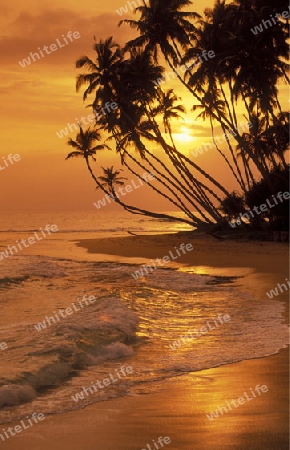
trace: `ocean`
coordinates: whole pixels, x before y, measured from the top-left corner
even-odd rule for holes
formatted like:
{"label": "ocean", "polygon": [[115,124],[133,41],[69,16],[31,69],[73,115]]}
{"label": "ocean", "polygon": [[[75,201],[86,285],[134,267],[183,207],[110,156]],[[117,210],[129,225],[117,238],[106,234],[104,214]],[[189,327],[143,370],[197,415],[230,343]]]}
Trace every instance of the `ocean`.
{"label": "ocean", "polygon": [[188,226],[122,213],[85,212],[2,213],[0,220],[0,253],[22,239],[27,239],[48,224],[56,224],[59,231],[0,261],[0,420],[2,424],[24,419],[34,413],[55,414],[83,408],[92,403],[123,396],[142,395],[157,391],[165,381],[186,374],[230,363],[274,354],[287,345],[288,331],[282,316],[285,307],[278,298],[254,298],[250,292],[245,291],[234,272],[228,277],[216,277],[209,267],[208,273],[196,273],[195,267],[175,263],[175,268],[158,268],[144,277],[135,278],[131,275],[140,268],[140,262],[128,258],[91,254],[75,244],[81,239],[108,238],[128,235],[128,231],[138,234],[162,234],[189,230]]}

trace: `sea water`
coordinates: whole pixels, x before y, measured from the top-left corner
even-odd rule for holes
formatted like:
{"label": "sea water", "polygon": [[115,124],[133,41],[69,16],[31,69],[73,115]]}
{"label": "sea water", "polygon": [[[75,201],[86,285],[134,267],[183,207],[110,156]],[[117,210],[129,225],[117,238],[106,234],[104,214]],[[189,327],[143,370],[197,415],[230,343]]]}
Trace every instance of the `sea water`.
{"label": "sea water", "polygon": [[[153,392],[168,379],[233,362],[275,354],[288,343],[287,327],[283,322],[283,303],[276,298],[252,298],[250,293],[243,290],[238,279],[217,277],[210,273],[197,274],[194,267],[159,268],[146,276],[135,279],[131,275],[140,267],[133,260],[89,254],[75,244],[80,239],[129,235],[128,231],[143,234],[183,231],[187,227],[144,218],[136,218],[123,214],[108,214],[105,218],[99,215],[74,212],[62,213],[9,214],[0,220],[0,251],[20,238],[25,238],[48,223],[55,223],[60,230],[41,242],[0,262],[0,423],[7,423],[13,420],[20,420],[35,413],[54,414],[81,408],[92,403],[128,395],[139,395]],[[89,296],[95,299],[77,308],[72,307]]]}

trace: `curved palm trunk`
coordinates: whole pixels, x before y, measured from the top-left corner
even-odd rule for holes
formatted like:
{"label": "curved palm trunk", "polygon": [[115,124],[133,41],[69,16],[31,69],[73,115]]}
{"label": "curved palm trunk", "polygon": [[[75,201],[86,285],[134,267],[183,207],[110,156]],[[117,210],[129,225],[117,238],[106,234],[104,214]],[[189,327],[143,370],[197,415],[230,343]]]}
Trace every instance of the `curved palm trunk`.
{"label": "curved palm trunk", "polygon": [[169,149],[174,152],[177,152],[180,157],[185,160],[193,167],[202,175],[207,179],[216,187],[226,195],[229,195],[229,192],[218,182],[206,172],[184,155],[179,152],[172,147],[167,144],[163,138],[158,128],[156,129],[158,142],[160,143],[165,151]]}
{"label": "curved palm trunk", "polygon": [[[184,163],[181,159],[179,155],[179,153],[175,145],[173,137],[171,130],[170,124],[167,125],[172,144],[176,157],[176,162],[178,166],[182,165],[182,168],[188,179],[188,181],[185,177],[182,171],[180,173],[187,185],[190,187],[189,181],[190,182],[195,186],[195,187],[198,191],[201,197],[207,206],[206,210],[207,212],[212,211],[217,212],[214,216],[217,221],[221,218],[221,215],[220,215],[209,198],[205,193],[204,190],[208,190],[212,195],[213,191],[209,190],[205,185],[199,186],[198,183],[201,185],[201,183],[196,181]],[[220,200],[215,194],[213,196],[221,202],[221,198]],[[178,161],[177,159],[178,156]]]}
{"label": "curved palm trunk", "polygon": [[[148,183],[152,189],[161,195],[168,200],[173,204],[179,209],[182,209],[184,213],[186,213],[191,219],[196,221],[196,223],[205,223],[199,219],[190,212],[185,206],[184,210],[179,204],[157,188],[150,183],[148,181]],[[138,161],[131,155],[126,151],[127,156],[133,160],[136,164],[144,170],[146,170],[146,168]],[[124,163],[129,170],[136,176],[140,179],[143,178],[137,173],[124,161]],[[179,199],[179,197],[169,188],[170,192],[177,198]],[[208,222],[208,219],[203,215],[206,221]]]}
{"label": "curved palm trunk", "polygon": [[[162,136],[158,126],[157,125],[154,119],[153,114],[149,114],[146,107],[145,108],[146,114],[150,122],[153,122],[154,126],[154,130],[156,134],[157,142],[162,145],[162,147],[167,155],[173,162],[173,163],[176,168],[176,161],[172,160],[172,155],[171,152],[175,150],[174,149],[166,143]],[[208,212],[211,217],[213,217],[215,221],[219,221],[218,220],[221,216],[217,213],[216,209],[211,209],[207,210],[207,208],[205,204],[201,201],[199,201],[200,205]],[[132,122],[131,118],[128,115],[124,109],[123,111],[124,115],[125,115],[129,122]],[[139,162],[130,155],[123,147],[123,150],[127,152],[128,156],[129,156],[141,167]],[[157,190],[157,192],[164,196],[165,195],[161,191]],[[199,167],[199,171],[202,171],[204,174],[205,172],[201,169]],[[155,190],[157,189],[150,185],[150,186]],[[217,183],[213,178],[211,179],[216,183]],[[171,198],[170,200],[172,202],[173,202]],[[208,177],[210,177],[209,174]]]}
{"label": "curved palm trunk", "polygon": [[[205,220],[205,221],[209,222],[208,218],[205,216],[203,212],[191,198],[179,188],[179,186],[174,183],[167,177],[159,171],[156,168],[149,160],[145,155],[144,158],[147,162],[154,170],[156,172],[161,176],[168,182],[172,184],[185,198],[192,206]],[[191,213],[182,202],[187,211],[187,213],[191,218],[192,214]],[[166,183],[162,183],[167,189],[171,191],[169,187]],[[153,156],[148,151],[145,152],[151,155],[149,156]],[[176,181],[178,182],[177,178]]]}
{"label": "curved palm trunk", "polygon": [[246,192],[245,186],[244,186],[242,178],[239,179],[234,169],[229,160],[226,156],[219,148],[216,142],[214,134],[214,130],[212,120],[212,118],[210,118],[211,129],[212,135],[212,139],[214,144],[217,151],[222,157],[223,158],[230,169],[234,177],[239,185],[243,191],[244,192]]}
{"label": "curved palm trunk", "polygon": [[[263,177],[267,177],[268,173],[269,173],[255,156],[239,134],[238,133],[236,139],[240,146],[246,146],[251,158],[259,171]],[[167,55],[164,54],[166,61],[172,70],[175,72],[176,76],[180,81],[193,96],[203,105],[204,105],[202,98],[198,95],[196,93],[182,78],[178,72],[176,71],[174,66],[171,62]],[[224,115],[222,119],[219,114],[217,114],[213,111],[211,111],[211,116],[221,125],[226,126],[227,125],[230,129],[234,128],[232,124]]]}
{"label": "curved palm trunk", "polygon": [[[195,99],[199,101],[201,105],[204,105],[204,103],[201,97],[186,83],[180,75],[175,69],[174,65],[171,62],[167,55],[164,55],[166,61],[172,70],[175,72],[176,76],[181,82],[186,89],[193,95]],[[212,116],[220,123],[219,117],[213,112],[212,111]],[[229,127],[231,127],[231,125],[229,121],[225,118],[224,118]]]}
{"label": "curved palm trunk", "polygon": [[[229,167],[233,175],[244,192],[246,192],[246,187],[240,169],[233,152],[230,144],[228,141],[230,151],[238,174],[240,178],[239,179],[237,175],[234,170],[234,169],[226,156],[222,153],[218,147],[214,138],[213,126],[212,121],[212,117],[210,117],[212,134],[213,142],[217,150],[221,155],[224,159]],[[221,92],[222,92],[224,100],[225,101],[232,124],[235,124],[236,128],[238,128],[237,119],[234,106],[233,100],[232,89],[231,91],[231,95],[233,110],[233,114],[230,108],[230,106],[221,83],[220,84]],[[182,60],[182,56],[176,44],[173,39],[173,44],[181,62]],[[222,121],[222,119],[219,115],[219,122],[225,134],[226,128]],[[193,74],[189,69],[188,74]]]}
{"label": "curved palm trunk", "polygon": [[155,132],[156,136],[156,142],[161,143],[162,146],[166,154],[170,159],[173,165],[178,172],[178,173],[189,188],[195,187],[197,192],[190,192],[185,188],[189,195],[193,196],[195,199],[205,210],[214,220],[218,221],[221,217],[220,215],[204,191],[206,190],[212,194],[215,198],[221,201],[216,194],[215,194],[206,186],[201,183],[196,181],[180,157],[180,154],[176,148],[172,135],[171,138],[173,146],[172,147],[167,144],[163,138],[160,132],[157,124],[154,119],[155,118],[151,119],[149,115],[148,116],[149,120],[153,122]]}
{"label": "curved palm trunk", "polygon": [[[204,218],[208,221],[208,218],[203,214],[201,210],[191,198],[192,197],[216,220],[218,218],[211,213],[215,210],[214,206],[209,205],[205,198],[205,203],[201,202],[201,198],[194,192],[187,190],[192,188],[189,182],[186,178],[185,173],[193,185],[195,185],[194,181],[191,175],[182,161],[178,160],[176,156],[168,146],[164,149],[166,154],[172,162],[173,166],[178,172],[178,173],[188,188],[180,183],[180,182],[173,173],[169,171],[165,164],[147,150],[146,151],[151,157],[155,158],[170,175],[174,179],[177,184],[171,182],[182,194],[186,199]],[[158,129],[157,123],[148,114],[148,119],[153,123],[156,136],[156,143],[157,141],[159,144],[157,128]],[[178,153],[174,144],[173,137],[172,141],[176,155]],[[156,171],[156,168],[148,161],[148,162]],[[182,189],[178,186],[182,186]],[[203,196],[205,194],[202,192]],[[209,210],[207,207],[208,204]]]}
{"label": "curved palm trunk", "polygon": [[208,187],[199,181],[196,180],[193,175],[188,169],[182,160],[180,151],[179,153],[175,146],[172,147],[166,143],[161,134],[157,126],[155,130],[156,134],[156,142],[161,144],[166,154],[171,160],[173,165],[179,174],[189,187],[190,189],[194,188],[197,192],[190,192],[198,202],[211,217],[217,222],[222,218],[218,211],[209,198],[205,192],[206,191],[210,193],[216,199],[221,202],[222,200]]}
{"label": "curved palm trunk", "polygon": [[[235,167],[241,183],[243,192],[247,192],[247,188],[246,183],[248,183],[248,189],[250,185],[246,175],[246,179],[245,181],[241,171],[241,170],[237,161],[237,159],[229,139],[229,134],[227,130],[223,128],[224,134],[228,137],[227,142],[228,147]],[[245,161],[243,159],[244,170],[246,174],[246,172]]]}
{"label": "curved palm trunk", "polygon": [[[180,204],[179,204],[174,200],[164,193],[155,187],[149,182],[147,183],[150,187],[172,203],[177,207],[182,210],[185,214],[193,220],[195,217],[192,213],[186,206],[182,200],[176,192],[174,192],[172,188],[165,183],[159,178],[155,176],[155,178],[158,181],[170,191],[174,198],[179,200]],[[117,144],[122,148],[124,153],[130,158],[141,168],[146,171],[149,170],[140,162],[129,153],[120,142],[115,132],[114,135]],[[176,185],[157,169],[152,165],[144,155],[141,157],[146,160],[151,167],[165,179],[167,179],[171,185],[175,186],[177,190],[181,192],[184,197],[185,195],[183,191]],[[124,160],[122,161],[130,171],[140,179],[142,179],[138,173],[133,172],[130,166],[126,164]],[[204,218],[206,222],[211,223],[201,210],[199,210],[202,217]],[[186,197],[193,207],[195,207],[195,203],[188,197]],[[144,145],[144,152],[150,153]],[[160,159],[158,163],[161,163]],[[173,174],[170,175],[174,177]],[[176,179],[177,183],[179,181]]]}
{"label": "curved palm trunk", "polygon": [[[119,199],[115,193],[114,197],[114,201],[124,208],[127,211],[133,214],[138,214],[160,219],[167,219],[174,222],[180,222],[185,223],[193,227],[199,225],[205,225],[205,223],[197,219],[195,221],[191,221],[181,218],[174,217],[167,214],[157,213],[152,212],[126,204]],[[86,164],[89,171],[93,179],[98,186],[104,193],[112,198],[113,191],[112,194],[106,190],[97,179],[93,172],[93,171],[89,163],[88,158],[85,158]]]}

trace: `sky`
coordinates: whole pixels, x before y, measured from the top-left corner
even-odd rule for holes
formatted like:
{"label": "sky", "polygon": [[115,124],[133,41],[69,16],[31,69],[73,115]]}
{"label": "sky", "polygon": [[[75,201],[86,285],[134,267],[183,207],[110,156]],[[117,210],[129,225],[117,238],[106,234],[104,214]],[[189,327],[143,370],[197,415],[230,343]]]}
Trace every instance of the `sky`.
{"label": "sky", "polygon": [[[118,23],[121,18],[116,11],[127,3],[123,0],[111,0],[107,2],[99,0],[81,2],[77,0],[25,0],[15,0],[10,4],[2,5],[0,21],[1,30],[0,49],[2,62],[0,71],[1,117],[0,152],[0,211],[16,211],[89,210],[93,208],[93,202],[100,198],[82,160],[64,161],[70,149],[66,144],[67,138],[56,135],[70,123],[75,123],[77,118],[88,115],[91,111],[85,108],[81,93],[76,93],[75,84],[76,75],[75,62],[82,55],[94,56],[92,49],[94,35],[97,40],[113,35],[116,41],[123,44],[134,35],[128,26],[117,27]],[[204,142],[210,141],[208,125],[193,121],[193,115],[186,117],[186,121],[174,124],[178,147],[188,154],[190,150]],[[168,209],[168,204],[144,188],[144,194],[141,199],[139,191],[127,195],[132,205],[138,196],[138,205],[145,207],[150,194],[153,209]],[[32,63],[23,67],[19,63],[43,46],[57,43],[57,38],[60,44],[55,51]],[[102,157],[102,165],[121,167],[119,159],[111,152]],[[213,156],[208,154],[199,156],[199,163],[212,170]],[[204,0],[193,1],[192,10],[202,13],[205,6]],[[217,162],[213,175],[218,178],[227,176]],[[190,109],[190,102],[183,90],[178,90],[185,104]],[[20,156],[20,160],[12,163],[6,160],[9,154]],[[80,37],[63,40],[69,31]],[[207,0],[206,6],[213,6],[213,0]],[[131,11],[121,19],[133,16]],[[75,131],[68,135],[74,139]]]}

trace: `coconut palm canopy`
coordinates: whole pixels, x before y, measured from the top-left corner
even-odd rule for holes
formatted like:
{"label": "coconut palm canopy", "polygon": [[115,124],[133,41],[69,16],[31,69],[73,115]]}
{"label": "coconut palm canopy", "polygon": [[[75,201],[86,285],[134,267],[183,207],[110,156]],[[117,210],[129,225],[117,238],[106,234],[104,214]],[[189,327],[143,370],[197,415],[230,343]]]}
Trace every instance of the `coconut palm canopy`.
{"label": "coconut palm canopy", "polygon": [[[77,60],[76,66],[81,72],[77,78],[77,91],[84,89],[83,100],[90,99],[93,109],[100,109],[105,103],[118,104],[117,110],[111,110],[99,120],[96,139],[91,131],[81,132],[76,141],[70,140],[68,144],[78,149],[68,157],[83,153],[87,161],[105,143],[94,147],[93,140],[100,140],[100,135],[119,154],[121,164],[134,176],[140,178],[145,171],[154,173],[154,182],[148,182],[148,186],[181,212],[192,226],[200,227],[225,223],[224,214],[231,218],[239,209],[244,210],[249,193],[259,181],[263,180],[274,195],[275,188],[271,175],[275,171],[288,172],[285,154],[289,147],[287,112],[282,110],[279,95],[279,82],[289,83],[288,71],[287,20],[280,18],[275,25],[255,34],[252,30],[274,12],[271,2],[236,0],[229,3],[219,0],[212,9],[206,9],[203,17],[191,11],[192,3],[188,0],[150,0],[134,10],[137,18],[121,20],[120,26],[128,25],[135,30],[137,35],[122,48],[112,37],[94,42],[95,59],[83,56]],[[235,189],[231,192],[214,176],[215,168],[206,171],[197,160],[188,157],[177,147],[172,130],[177,120],[182,120],[185,114],[191,118],[209,122],[214,146],[231,175]],[[174,86],[178,81],[187,93],[187,101],[191,97],[191,111],[187,111],[164,75],[166,70],[172,70]],[[103,184],[97,183],[102,190],[106,186],[111,191],[119,173],[110,169],[103,169],[106,176]],[[157,217],[150,209],[150,200],[147,209],[140,209],[139,213]],[[119,202],[126,209],[138,213],[138,208]],[[239,125],[242,118],[247,121],[247,129],[240,130]],[[95,180],[101,179],[88,163],[88,167]],[[224,137],[222,146],[216,137],[217,130]],[[281,11],[286,4],[279,2],[274,9]],[[163,78],[167,85],[160,83]]]}

